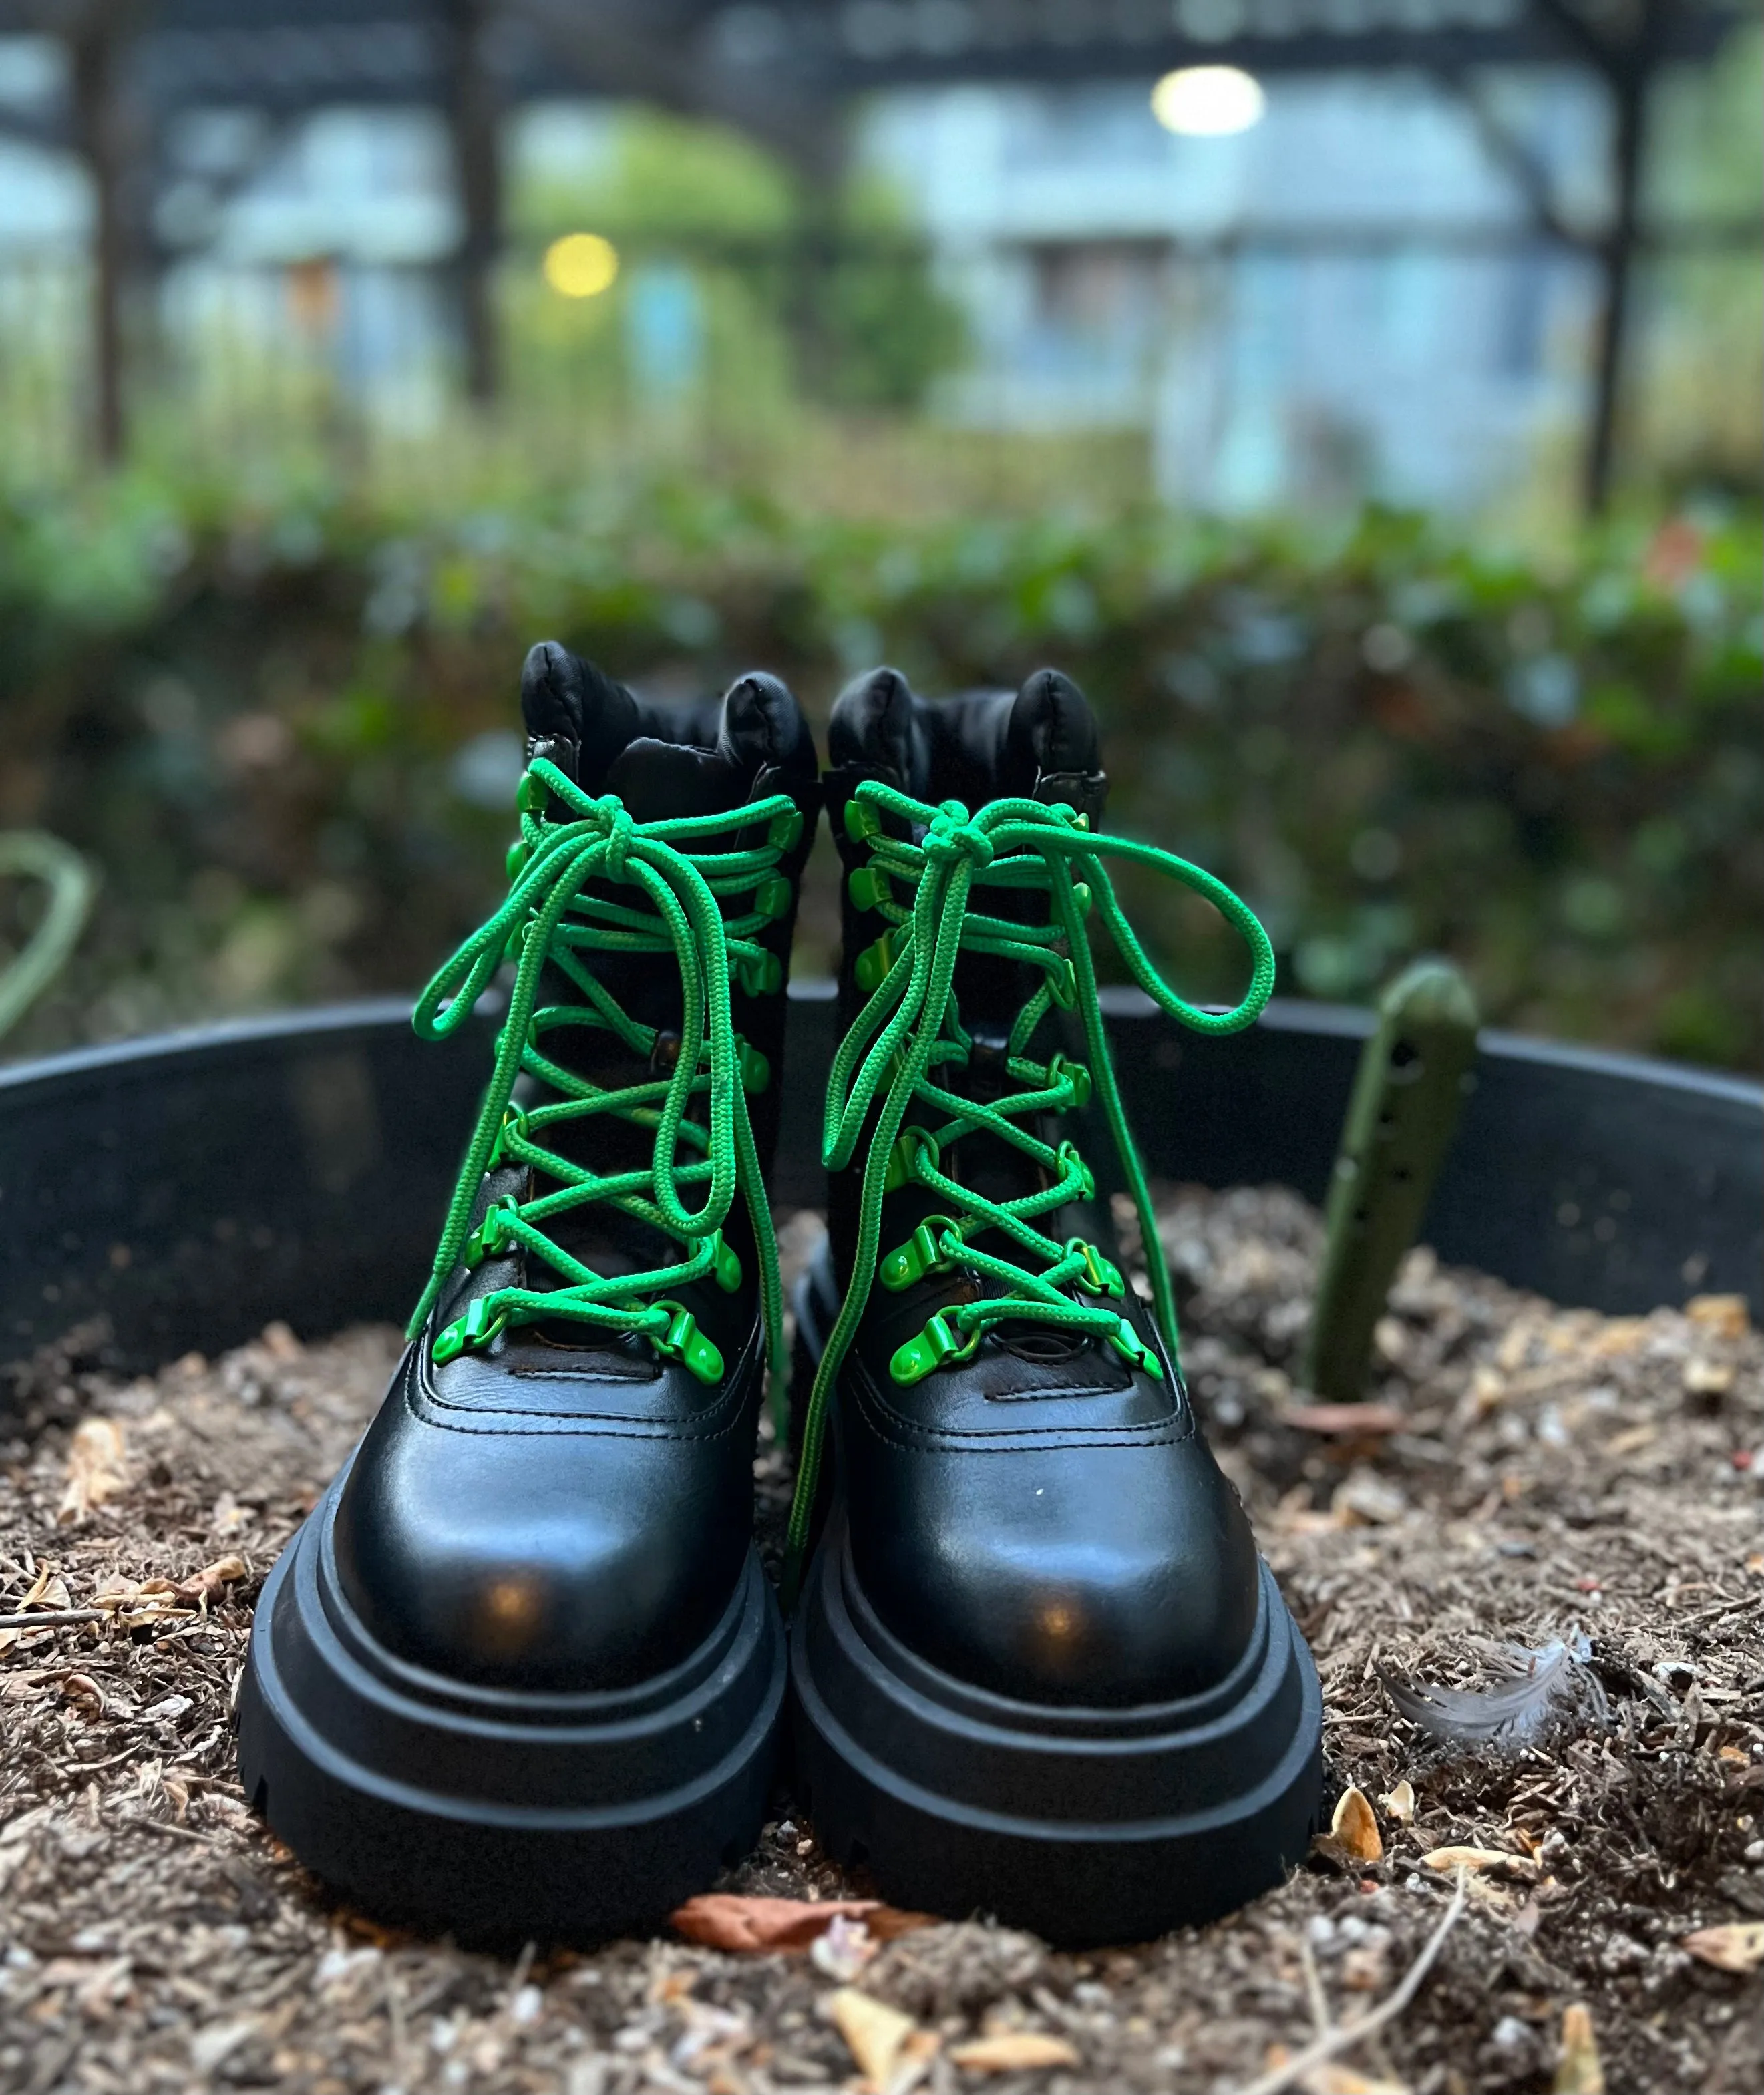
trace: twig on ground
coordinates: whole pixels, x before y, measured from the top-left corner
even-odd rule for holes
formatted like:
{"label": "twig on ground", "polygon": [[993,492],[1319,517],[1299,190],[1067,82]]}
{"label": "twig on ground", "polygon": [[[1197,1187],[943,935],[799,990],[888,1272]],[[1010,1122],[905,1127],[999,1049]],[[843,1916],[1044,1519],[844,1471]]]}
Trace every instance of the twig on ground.
{"label": "twig on ground", "polygon": [[1437,1927],[1397,1986],[1378,2006],[1351,2023],[1329,2027],[1306,2047],[1240,2091],[1239,2095],[1279,2095],[1298,2083],[1315,2067],[1374,2033],[1400,2016],[1411,2002],[1466,1904],[1466,1873],[1460,1869],[1454,1897]]}
{"label": "twig on ground", "polygon": [[107,1618],[107,1611],[95,1609],[70,1609],[0,1614],[0,1630],[24,1630],[102,1622]]}

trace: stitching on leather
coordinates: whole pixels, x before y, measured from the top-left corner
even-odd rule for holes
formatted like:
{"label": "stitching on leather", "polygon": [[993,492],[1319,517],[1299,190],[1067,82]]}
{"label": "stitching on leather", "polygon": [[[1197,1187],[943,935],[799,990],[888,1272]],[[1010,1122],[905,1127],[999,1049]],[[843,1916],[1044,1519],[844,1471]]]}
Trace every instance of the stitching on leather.
{"label": "stitching on leather", "polygon": [[1143,1427],[1074,1429],[1069,1426],[1018,1427],[1004,1433],[999,1429],[928,1427],[905,1418],[883,1399],[859,1360],[847,1357],[852,1372],[846,1385],[870,1431],[887,1444],[907,1453],[1009,1453],[1032,1448],[1086,1447],[1102,1448],[1180,1445],[1195,1437],[1196,1422],[1192,1405],[1184,1400],[1179,1418],[1171,1420],[1169,1426],[1182,1429],[1147,1431]]}

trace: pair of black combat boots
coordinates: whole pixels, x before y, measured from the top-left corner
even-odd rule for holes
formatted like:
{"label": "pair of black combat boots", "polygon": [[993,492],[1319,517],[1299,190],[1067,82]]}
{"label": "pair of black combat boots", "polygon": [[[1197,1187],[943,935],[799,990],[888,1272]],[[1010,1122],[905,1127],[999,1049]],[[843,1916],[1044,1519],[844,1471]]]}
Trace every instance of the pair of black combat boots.
{"label": "pair of black combat boots", "polygon": [[[481,1938],[590,1938],[655,1923],[747,1851],[767,1809],[790,1707],[795,1798],[826,1849],[899,1903],[957,1916],[980,1911],[1065,1942],[1134,1940],[1224,1911],[1274,1883],[1304,1853],[1318,1804],[1320,1707],[1316,1673],[1184,1393],[1167,1280],[1103,1030],[1090,938],[1106,932],[1141,985],[1185,1023],[1222,1031],[1252,1019],[1272,986],[1272,953],[1251,912],[1198,868],[1100,831],[1105,783],[1090,708],[1063,676],[928,704],[889,669],[857,680],[834,707],[825,773],[795,700],[774,677],[750,674],[703,710],[664,711],[551,643],[529,655],[521,691],[529,751],[507,899],[424,992],[418,1030],[448,1034],[512,972],[492,1074],[407,1351],[379,1415],[264,1587],[239,1704],[246,1791],[304,1862],[376,1911]],[[829,1240],[797,1291],[791,1425],[799,1470],[780,1606],[753,1543],[752,1463],[764,1381],[782,1382],[785,1316],[767,1190],[786,1082],[825,1089]],[[1146,861],[1208,895],[1250,942],[1254,979],[1235,1013],[1196,1010],[1164,985],[1122,917],[1105,860]],[[845,873],[837,1047],[830,1069],[786,1067],[784,993],[800,878],[825,806]],[[1125,1281],[1087,1150],[1104,1152],[1139,1213],[1154,1304]]]}

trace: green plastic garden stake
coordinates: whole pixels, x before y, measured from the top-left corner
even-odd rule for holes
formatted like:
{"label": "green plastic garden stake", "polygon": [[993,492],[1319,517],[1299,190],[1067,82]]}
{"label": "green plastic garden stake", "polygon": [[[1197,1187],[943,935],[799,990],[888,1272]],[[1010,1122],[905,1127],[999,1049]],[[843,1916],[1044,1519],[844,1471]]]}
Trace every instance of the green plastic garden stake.
{"label": "green plastic garden stake", "polygon": [[1475,1054],[1478,1016],[1473,994],[1460,970],[1444,960],[1422,960],[1406,969],[1380,999],[1379,1025],[1362,1052],[1337,1157],[1326,1212],[1325,1249],[1303,1379],[1325,1401],[1351,1402],[1361,1397],[1374,1332],[1399,1263],[1414,1242],[1427,1202],[1458,1121]]}

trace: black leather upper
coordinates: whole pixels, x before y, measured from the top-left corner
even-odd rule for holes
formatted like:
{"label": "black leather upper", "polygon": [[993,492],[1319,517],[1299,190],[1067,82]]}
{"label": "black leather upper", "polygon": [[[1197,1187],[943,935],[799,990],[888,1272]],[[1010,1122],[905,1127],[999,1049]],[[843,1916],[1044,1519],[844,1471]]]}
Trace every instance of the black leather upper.
{"label": "black leather upper", "polygon": [[[335,1517],[334,1544],[343,1589],[372,1635],[406,1660],[460,1679],[540,1691],[629,1686],[684,1660],[722,1616],[751,1542],[751,1461],[764,1365],[757,1261],[751,1222],[738,1195],[723,1235],[742,1261],[741,1284],[731,1292],[709,1278],[672,1289],[723,1354],[726,1373],[712,1387],[639,1339],[615,1339],[560,1320],[521,1326],[437,1366],[433,1336],[473,1299],[508,1285],[555,1285],[551,1270],[518,1252],[457,1269],[358,1452]],[[794,900],[763,939],[787,973],[795,886],[812,838],[817,796],[812,741],[790,693],[772,677],[741,678],[720,705],[665,714],[549,642],[529,655],[522,690],[529,744],[593,793],[616,792],[637,821],[728,810],[784,791],[804,812],[803,834],[785,863]],[[681,983],[665,956],[595,954],[592,968],[630,1015],[660,1032],[656,1055],[641,1065],[608,1032],[560,1026],[545,1034],[545,1052],[602,1084],[629,1083],[657,1073],[681,1025]],[[599,1273],[645,1269],[678,1258],[670,1239],[599,1204],[558,1222],[556,1240]],[[769,1082],[747,1100],[762,1167],[772,1162],[783,1074],[785,998],[781,989],[731,996],[736,1030],[768,1060]],[[556,1148],[601,1171],[649,1162],[651,1131],[599,1116],[560,1126]],[[479,1217],[502,1192],[542,1193],[524,1169],[486,1173],[477,1204]],[[548,968],[541,1004],[580,1004],[574,986]]]}
{"label": "black leather upper", "polygon": [[[938,1307],[995,1294],[997,1285],[956,1269],[894,1294],[877,1284],[838,1383],[834,1433],[855,1569],[868,1600],[891,1631],[926,1659],[973,1685],[1025,1701],[1121,1706],[1192,1694],[1227,1674],[1248,1645],[1257,1607],[1257,1553],[1239,1500],[1213,1460],[1147,1309],[1132,1299],[1120,1305],[1166,1368],[1161,1380],[1127,1366],[1113,1348],[1026,1323],[998,1326],[973,1357],[904,1387],[888,1372],[891,1354]],[[987,692],[928,705],[893,670],[878,671],[847,689],[830,727],[829,821],[847,868],[868,864],[868,852],[845,835],[843,804],[864,777],[879,778],[931,804],[957,797],[971,809],[1005,795],[1065,801],[1100,820],[1105,790],[1093,716],[1074,684],[1042,671],[1017,693]],[[964,1077],[944,1073],[950,1088],[973,1096],[1005,1085],[997,1052],[1034,980],[1012,961],[965,954],[955,978],[961,1023],[982,1047]],[[942,1169],[996,1200],[1020,1196],[1046,1183],[1030,1160],[982,1132],[944,1148]],[[830,1231],[838,1286],[850,1277],[864,1148],[830,1186]],[[847,895],[840,989],[842,1025],[862,1005],[852,963],[886,925]],[[1044,1235],[1113,1247],[1106,1205],[1099,1199],[1039,1219]],[[926,1190],[908,1186],[884,1199],[882,1250],[903,1242],[939,1202]],[[1070,1134],[1096,1169],[1108,1144],[1101,1122],[1065,1128],[1046,1115],[1036,1132],[1053,1144]],[[972,906],[993,916],[1046,907],[1040,897],[976,885]],[[1060,1039],[1048,1020],[1029,1052],[1043,1059],[1057,1047],[1082,1057],[1078,1039]],[[972,1240],[1012,1257],[1013,1247],[996,1235]]]}

